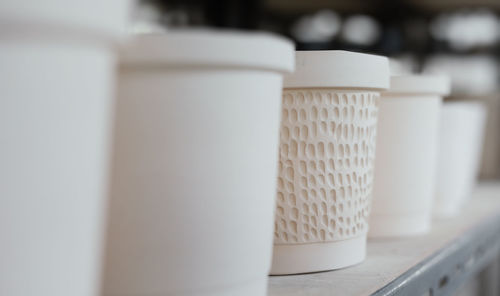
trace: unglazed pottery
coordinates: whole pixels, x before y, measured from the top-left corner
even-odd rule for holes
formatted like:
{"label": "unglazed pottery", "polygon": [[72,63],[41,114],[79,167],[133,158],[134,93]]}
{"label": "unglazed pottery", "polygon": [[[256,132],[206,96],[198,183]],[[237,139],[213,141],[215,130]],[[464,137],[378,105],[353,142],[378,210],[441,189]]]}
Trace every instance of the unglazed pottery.
{"label": "unglazed pottery", "polygon": [[438,162],[438,171],[435,196],[434,212],[436,217],[441,218],[446,218],[458,215],[471,193],[476,184],[478,174],[486,116],[486,111],[484,107],[481,103],[470,101],[464,101],[460,102],[448,102],[444,103],[441,114],[440,137],[440,144]]}
{"label": "unglazed pottery", "polygon": [[371,199],[379,90],[387,88],[389,80],[387,58],[341,51],[312,51],[296,53],[297,72],[285,78],[280,136],[280,151],[273,261],[271,274],[292,274],[341,268],[361,262],[365,256],[367,224]]}
{"label": "unglazed pottery", "polygon": [[101,253],[101,240],[103,229],[108,158],[115,70],[115,54],[112,48],[125,31],[129,1],[101,1],[51,0],[47,1],[1,0],[0,5],[0,131],[1,139],[0,168],[0,250],[0,295],[22,296],[97,296]]}
{"label": "unglazed pottery", "polygon": [[442,76],[408,75],[406,76],[392,76],[391,81],[391,88],[382,94],[379,112],[375,177],[373,205],[370,220],[370,237],[381,237],[404,236],[423,234],[430,229],[432,214],[432,208],[436,179],[436,168],[439,134],[440,110],[442,102],[442,96],[449,93],[449,80]]}
{"label": "unglazed pottery", "polygon": [[271,259],[282,85],[282,74],[293,69],[293,46],[289,41],[271,35],[206,31],[177,31],[161,35],[146,35],[138,37],[123,52],[119,79],[117,117],[114,152],[109,231],[103,292],[104,296],[135,295],[196,295],[265,296],[267,287],[267,277]]}

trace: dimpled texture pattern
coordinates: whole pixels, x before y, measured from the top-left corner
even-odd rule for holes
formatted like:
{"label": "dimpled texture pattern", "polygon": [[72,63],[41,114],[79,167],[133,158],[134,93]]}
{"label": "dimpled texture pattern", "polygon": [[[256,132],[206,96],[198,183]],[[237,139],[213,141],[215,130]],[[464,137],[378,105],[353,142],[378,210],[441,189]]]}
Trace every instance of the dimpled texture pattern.
{"label": "dimpled texture pattern", "polygon": [[364,91],[344,91],[336,89],[285,89],[283,95],[283,104],[280,137],[280,152],[277,203],[275,223],[275,244],[293,244],[336,241],[348,239],[367,234],[368,226],[368,217],[371,203],[375,150],[377,117],[379,93]]}

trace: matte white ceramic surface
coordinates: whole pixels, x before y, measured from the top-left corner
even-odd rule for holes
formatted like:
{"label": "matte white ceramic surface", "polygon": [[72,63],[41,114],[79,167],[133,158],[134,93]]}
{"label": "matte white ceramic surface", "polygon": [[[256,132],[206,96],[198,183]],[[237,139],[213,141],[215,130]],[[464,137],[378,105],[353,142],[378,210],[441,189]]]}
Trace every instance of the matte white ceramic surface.
{"label": "matte white ceramic surface", "polygon": [[[0,295],[18,296],[86,296],[97,295],[98,290],[106,183],[115,65],[115,58],[111,46],[118,34],[111,33],[124,26],[128,1],[79,1],[7,1],[0,1],[0,133],[1,137],[0,170]],[[97,18],[103,21],[97,25]]]}
{"label": "matte white ceramic surface", "polygon": [[[280,153],[273,261],[271,274],[288,274],[319,271],[340,268],[359,263],[365,258],[367,223],[371,198],[379,90],[388,86],[388,60],[382,57],[334,51],[322,52],[297,52],[296,73],[286,77],[283,98],[283,106],[280,136]],[[325,75],[348,73],[339,81],[323,79],[312,88],[305,72],[314,72],[314,68],[308,63],[318,64],[320,56],[329,67],[330,74],[326,68],[321,68]],[[348,88],[357,84],[356,75],[362,71],[366,88],[354,90]],[[366,73],[374,73],[371,82]],[[304,78],[304,87],[299,87],[301,78]],[[361,60],[367,62],[365,69],[360,64]],[[349,63],[339,62],[346,57]]]}
{"label": "matte white ceramic surface", "polygon": [[389,74],[388,59],[385,57],[338,50],[321,50],[319,51],[298,51],[296,57],[296,64],[297,70],[292,74],[286,75],[284,84],[286,88],[327,87],[332,87],[374,89],[384,89],[388,87],[389,81]]}
{"label": "matte white ceramic surface", "polygon": [[2,137],[2,152],[0,156],[0,201],[0,235],[2,239],[0,257],[0,295],[22,295],[81,296],[96,295],[100,253],[100,244],[105,187],[105,178],[110,119],[111,89],[113,84],[114,58],[107,49],[94,46],[74,46],[67,44],[30,44],[0,43],[0,79],[2,83],[0,90],[0,131]]}
{"label": "matte white ceramic surface", "polygon": [[26,36],[33,37],[40,33],[48,34],[58,36],[64,35],[73,37],[85,35],[106,40],[110,38],[116,38],[123,37],[126,32],[130,8],[135,0],[87,0],[83,1],[73,0],[45,0],[41,1],[23,0],[2,0],[0,3],[0,25],[2,28],[2,34],[8,33],[17,37]]}
{"label": "matte white ceramic surface", "polygon": [[486,116],[486,111],[483,105],[479,103],[469,102],[446,102],[443,107],[441,114],[440,146],[438,164],[438,170],[434,211],[435,215],[440,218],[445,218],[454,216],[458,214],[472,191],[476,183],[478,173],[483,140],[484,127]]}
{"label": "matte white ceramic surface", "polygon": [[[258,34],[203,32],[179,32],[160,35],[141,36],[127,49],[120,72],[113,168],[110,216],[103,295],[193,295],[262,296],[266,293],[271,254],[276,182],[282,83],[282,73],[293,69],[293,44],[282,39]],[[145,48],[169,53],[184,50],[186,44],[191,56],[181,53],[182,61],[160,56],[157,64],[137,63]],[[281,51],[280,58],[273,61],[266,58],[268,51],[272,52]],[[241,50],[242,61],[235,58],[235,51]],[[219,48],[214,52],[203,52],[208,48]]]}
{"label": "matte white ceramic surface", "polygon": [[377,150],[375,164],[374,188],[372,210],[370,220],[370,237],[408,236],[425,233],[430,229],[432,212],[432,206],[436,179],[436,167],[439,133],[440,110],[442,102],[442,96],[449,91],[449,82],[445,77],[433,76],[393,76],[391,80],[391,87],[389,91],[382,93],[379,109],[379,117],[377,135]]}

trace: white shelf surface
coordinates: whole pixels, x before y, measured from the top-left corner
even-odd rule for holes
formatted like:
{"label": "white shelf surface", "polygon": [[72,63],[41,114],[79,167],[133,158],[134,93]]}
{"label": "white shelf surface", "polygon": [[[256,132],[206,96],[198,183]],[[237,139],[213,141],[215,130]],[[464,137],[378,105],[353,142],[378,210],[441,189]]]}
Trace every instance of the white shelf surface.
{"label": "white shelf surface", "polygon": [[445,286],[456,286],[467,277],[485,267],[489,260],[493,260],[500,247],[500,183],[480,183],[462,213],[458,217],[446,220],[434,221],[431,232],[423,236],[393,239],[372,239],[368,241],[368,251],[366,260],[362,264],[339,270],[307,274],[269,277],[268,296],[305,296],[348,295],[362,296],[369,295],[409,295],[419,295],[423,291],[432,295],[449,295],[454,288]]}

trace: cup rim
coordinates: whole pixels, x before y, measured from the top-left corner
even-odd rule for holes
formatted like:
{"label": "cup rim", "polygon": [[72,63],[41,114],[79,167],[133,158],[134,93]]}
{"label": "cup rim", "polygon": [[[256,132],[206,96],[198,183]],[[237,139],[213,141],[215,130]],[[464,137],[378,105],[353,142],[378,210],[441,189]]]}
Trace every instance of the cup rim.
{"label": "cup rim", "polygon": [[444,96],[450,94],[450,80],[448,76],[440,75],[396,75],[391,77],[390,84],[390,89],[385,93],[392,94],[390,93],[411,94],[430,94]]}
{"label": "cup rim", "polygon": [[270,33],[255,33],[227,30],[193,29],[177,29],[161,33],[138,34],[131,37],[129,42],[120,49],[120,64],[126,66],[181,68],[203,67],[218,68],[243,68],[269,70],[285,73],[293,71],[294,67],[293,59],[294,51],[294,45],[290,40]]}
{"label": "cup rim", "polygon": [[284,88],[342,88],[365,89],[374,89],[383,90],[389,88],[389,62],[387,57],[339,50],[321,50],[317,51],[296,51],[296,71],[292,74],[285,76],[284,83]]}

